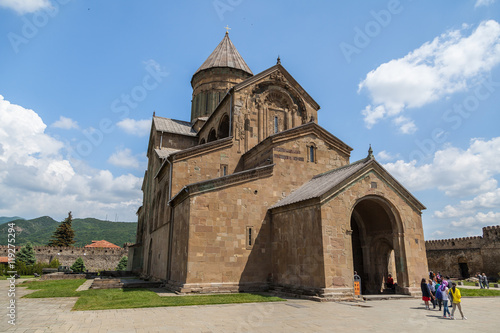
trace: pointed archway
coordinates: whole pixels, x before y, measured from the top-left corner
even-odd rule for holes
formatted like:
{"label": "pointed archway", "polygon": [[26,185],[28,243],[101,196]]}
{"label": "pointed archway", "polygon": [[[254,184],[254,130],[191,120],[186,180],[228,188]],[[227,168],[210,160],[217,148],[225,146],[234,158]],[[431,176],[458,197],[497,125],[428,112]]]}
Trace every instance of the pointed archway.
{"label": "pointed archway", "polygon": [[213,128],[212,128],[209,133],[207,140],[207,142],[211,142],[217,140],[217,134],[215,129]]}
{"label": "pointed archway", "polygon": [[221,139],[229,136],[229,117],[227,114],[223,116],[219,124],[218,130],[217,133],[217,139]]}
{"label": "pointed archway", "polygon": [[351,216],[352,244],[352,253],[353,267],[362,280],[362,293],[367,294],[379,294],[385,289],[385,285],[388,274],[392,275],[397,285],[396,292],[402,293],[408,285],[408,278],[405,255],[404,240],[399,214],[386,199],[378,196],[366,196],[357,201],[353,208]]}

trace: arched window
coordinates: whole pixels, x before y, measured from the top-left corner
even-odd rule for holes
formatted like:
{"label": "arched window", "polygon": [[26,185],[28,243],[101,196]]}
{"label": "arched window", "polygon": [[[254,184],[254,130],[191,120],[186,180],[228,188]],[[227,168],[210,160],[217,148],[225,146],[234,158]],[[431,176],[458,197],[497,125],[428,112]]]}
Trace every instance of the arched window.
{"label": "arched window", "polygon": [[316,147],[312,142],[311,144],[307,146],[307,158],[308,162],[315,163],[317,163],[317,160]]}
{"label": "arched window", "polygon": [[229,119],[228,115],[224,115],[219,124],[218,131],[218,139],[224,138],[229,136]]}
{"label": "arched window", "polygon": [[208,137],[207,142],[211,142],[217,140],[217,137],[216,132],[214,128],[212,128],[209,133]]}
{"label": "arched window", "polygon": [[201,145],[206,143],[205,138],[202,138],[200,142],[200,146]]}

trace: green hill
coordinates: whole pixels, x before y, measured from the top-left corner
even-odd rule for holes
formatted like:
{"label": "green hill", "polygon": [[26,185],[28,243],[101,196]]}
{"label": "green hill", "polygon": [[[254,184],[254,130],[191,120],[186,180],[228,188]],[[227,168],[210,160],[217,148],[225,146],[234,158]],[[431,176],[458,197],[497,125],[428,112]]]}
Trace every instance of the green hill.
{"label": "green hill", "polygon": [[[92,218],[79,219],[75,218],[72,223],[73,230],[75,231],[75,242],[74,246],[79,247],[89,244],[94,240],[100,240],[104,239],[119,246],[123,246],[124,243],[129,242],[134,243],[136,234],[137,223],[104,221]],[[54,232],[60,223],[47,216],[44,216],[30,220],[14,220],[16,233],[16,246],[20,246],[24,245],[29,241],[36,246],[42,246],[47,245]],[[0,245],[7,245],[8,223],[0,224]]]}
{"label": "green hill", "polygon": [[0,217],[0,225],[11,221],[18,220],[22,220],[22,218],[17,216],[13,217]]}

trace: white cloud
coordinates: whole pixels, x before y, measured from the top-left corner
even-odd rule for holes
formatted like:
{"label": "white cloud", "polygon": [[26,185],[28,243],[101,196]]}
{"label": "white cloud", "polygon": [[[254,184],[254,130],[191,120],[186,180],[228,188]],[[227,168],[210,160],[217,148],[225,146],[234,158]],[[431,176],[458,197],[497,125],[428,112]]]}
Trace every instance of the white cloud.
{"label": "white cloud", "polygon": [[151,120],[146,119],[142,120],[136,120],[128,118],[125,119],[117,123],[117,126],[124,130],[126,133],[137,136],[142,137],[148,135],[150,131],[151,127]]}
{"label": "white cloud", "polygon": [[135,212],[141,203],[141,188],[142,179],[131,174],[127,174],[116,177],[110,171],[93,169],[82,163],[76,163],[63,157],[64,144],[45,133],[46,126],[36,112],[11,103],[0,96],[0,165],[0,193],[9,194],[0,196],[0,216],[12,216],[16,215],[29,218],[45,215],[49,215],[57,219],[63,219],[71,209],[76,217],[91,217],[104,218],[107,214],[111,215],[118,214],[122,220],[132,221],[136,219]]}
{"label": "white cloud", "polygon": [[35,12],[42,9],[51,7],[51,2],[48,0],[0,0],[0,6],[8,8],[13,10],[21,14],[30,13]]}
{"label": "white cloud", "polygon": [[398,157],[398,155],[394,155],[384,150],[381,150],[377,155],[377,160],[382,161],[388,161],[393,160]]}
{"label": "white cloud", "polygon": [[60,116],[59,120],[58,120],[51,125],[53,127],[63,129],[78,129],[78,125],[76,121],[75,121],[70,118],[64,117],[65,116]]}
{"label": "white cloud", "polygon": [[495,1],[496,0],[477,0],[475,4],[475,8],[483,6],[488,6],[492,5]]}
{"label": "white cloud", "polygon": [[417,165],[416,161],[406,162],[399,160],[393,163],[384,164],[384,167],[411,191],[436,189],[445,193],[448,197],[465,199],[453,201],[440,210],[434,211],[432,218],[433,223],[428,228],[434,231],[429,234],[430,238],[439,238],[445,234],[436,231],[445,231],[446,235],[452,234],[456,237],[462,237],[466,235],[480,235],[480,227],[499,224],[500,218],[500,189],[496,178],[500,175],[500,136],[489,140],[479,139],[472,139],[468,148],[464,150],[450,146],[436,152],[432,161],[427,164]]}
{"label": "white cloud", "polygon": [[477,215],[462,218],[457,221],[453,221],[449,224],[453,227],[458,228],[463,228],[470,229],[491,225],[497,225],[500,218],[500,213],[496,213],[492,212],[484,213],[480,212],[476,214]]}
{"label": "white cloud", "polygon": [[394,124],[398,126],[401,133],[406,134],[413,134],[417,129],[415,123],[411,120],[403,116],[398,117],[394,119]]}
{"label": "white cloud", "polygon": [[468,149],[464,150],[450,146],[435,153],[432,163],[417,166],[415,161],[406,162],[402,160],[385,164],[384,167],[406,186],[412,190],[422,190],[436,188],[445,192],[446,195],[453,197],[464,197],[468,195],[476,195],[497,189],[497,181],[494,176],[500,174],[500,136],[487,141],[480,139],[473,139]]}
{"label": "white cloud", "polygon": [[500,209],[500,188],[478,195],[471,200],[465,200],[456,205],[448,205],[441,211],[437,211],[433,214],[439,218],[454,218],[472,214],[476,211],[482,209]]}
{"label": "white cloud", "polygon": [[[415,124],[406,118],[398,118],[407,108],[418,108],[459,91],[464,91],[479,81],[482,76],[500,63],[500,24],[493,20],[483,22],[468,36],[462,36],[462,30],[453,30],[436,37],[432,42],[428,42],[408,54],[404,58],[395,59],[381,65],[367,74],[365,79],[359,85],[358,93],[366,89],[372,102],[362,112],[366,126],[370,128],[383,118],[396,118],[395,122],[403,133],[412,134],[416,129]],[[463,29],[469,28],[465,25]]]}
{"label": "white cloud", "polygon": [[431,233],[431,237],[432,239],[441,238],[442,238],[444,234],[445,236],[445,232],[444,232],[440,230],[437,230]]}
{"label": "white cloud", "polygon": [[112,164],[113,165],[124,168],[142,169],[143,167],[139,161],[137,156],[133,156],[131,150],[127,148],[119,150],[112,154],[108,160],[108,162]]}

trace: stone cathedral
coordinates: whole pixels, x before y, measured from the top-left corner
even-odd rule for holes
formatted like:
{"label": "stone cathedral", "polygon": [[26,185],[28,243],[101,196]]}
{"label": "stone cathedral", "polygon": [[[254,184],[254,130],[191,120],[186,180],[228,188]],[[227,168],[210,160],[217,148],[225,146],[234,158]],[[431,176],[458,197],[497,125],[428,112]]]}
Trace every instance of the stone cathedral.
{"label": "stone cathedral", "polygon": [[380,293],[388,273],[392,273],[397,283],[397,293],[413,295],[420,293],[420,280],[427,275],[427,263],[421,216],[424,206],[376,161],[370,148],[366,158],[350,163],[351,147],[318,125],[319,105],[278,61],[275,65],[257,74],[253,73],[233,44],[226,31],[224,38],[192,77],[191,83],[193,90],[190,121],[170,119],[153,114],[152,124],[147,152],[148,164],[142,187],[144,204],[138,210],[137,242],[129,250],[129,269],[156,280],[164,281],[168,289],[183,293],[203,293],[271,290],[314,298],[343,299],[353,297],[353,276],[355,270],[361,276],[363,293]]}

